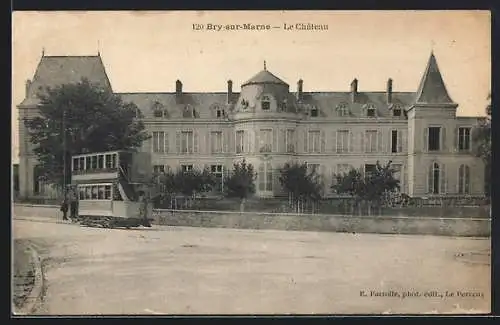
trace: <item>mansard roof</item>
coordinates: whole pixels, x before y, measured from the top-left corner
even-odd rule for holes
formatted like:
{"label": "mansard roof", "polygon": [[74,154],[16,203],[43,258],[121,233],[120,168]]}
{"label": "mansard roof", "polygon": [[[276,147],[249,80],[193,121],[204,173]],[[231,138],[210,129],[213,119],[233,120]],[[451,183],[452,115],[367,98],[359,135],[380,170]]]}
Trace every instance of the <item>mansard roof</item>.
{"label": "mansard roof", "polygon": [[435,57],[433,52],[429,59],[418,89],[416,94],[415,103],[418,104],[454,104],[448,93],[441,74]]}
{"label": "mansard roof", "polygon": [[27,92],[27,96],[21,105],[36,105],[39,101],[37,94],[47,87],[56,87],[65,84],[78,83],[84,78],[88,79],[91,83],[112,89],[102,61],[100,55],[96,56],[42,56]]}

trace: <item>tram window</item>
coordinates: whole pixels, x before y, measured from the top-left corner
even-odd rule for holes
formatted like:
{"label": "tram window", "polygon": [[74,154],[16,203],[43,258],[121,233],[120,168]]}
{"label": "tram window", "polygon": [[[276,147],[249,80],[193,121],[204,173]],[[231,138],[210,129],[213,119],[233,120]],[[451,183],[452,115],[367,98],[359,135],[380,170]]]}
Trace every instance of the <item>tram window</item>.
{"label": "tram window", "polygon": [[90,200],[91,198],[91,188],[92,187],[89,186],[85,187],[85,198],[86,200]]}
{"label": "tram window", "polygon": [[103,169],[104,167],[104,156],[102,155],[98,155],[98,167],[99,169]]}
{"label": "tram window", "polygon": [[89,156],[84,158],[86,159],[86,168],[87,170],[91,169],[91,157]]}
{"label": "tram window", "polygon": [[91,189],[92,189],[91,194],[91,199],[93,200],[98,199],[98,187],[96,186],[92,186]]}
{"label": "tram window", "polygon": [[111,198],[111,186],[109,185],[105,185],[104,188],[104,197],[106,200],[110,200]]}
{"label": "tram window", "polygon": [[112,154],[112,168],[117,168],[117,154]]}
{"label": "tram window", "polygon": [[79,187],[79,200],[84,200],[85,198],[85,188],[83,187]]}
{"label": "tram window", "polygon": [[98,198],[99,200],[103,200],[104,198],[104,186],[98,186]]}
{"label": "tram window", "polygon": [[97,156],[91,156],[92,163],[91,168],[93,169],[97,169]]}
{"label": "tram window", "polygon": [[79,159],[77,158],[73,158],[73,171],[78,171],[79,169]]}
{"label": "tram window", "polygon": [[105,155],[106,167],[107,169],[111,169],[112,167],[112,156],[111,154],[107,154]]}
{"label": "tram window", "polygon": [[83,157],[78,158],[79,160],[79,166],[80,170],[85,170],[85,158]]}

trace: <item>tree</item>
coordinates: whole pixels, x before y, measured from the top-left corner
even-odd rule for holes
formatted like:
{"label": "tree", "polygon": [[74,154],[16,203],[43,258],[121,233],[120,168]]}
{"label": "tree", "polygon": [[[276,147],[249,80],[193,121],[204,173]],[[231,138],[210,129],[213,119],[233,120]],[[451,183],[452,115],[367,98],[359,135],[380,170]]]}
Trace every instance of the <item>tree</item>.
{"label": "tree", "polygon": [[208,192],[212,190],[215,184],[215,180],[213,176],[207,168],[202,171],[195,169],[191,169],[193,170],[185,171],[179,170],[173,177],[173,187],[179,192],[184,195],[187,200],[185,201],[187,207],[188,203],[192,206],[197,194],[202,193]]}
{"label": "tree", "polygon": [[[475,152],[476,156],[482,158],[485,165],[485,191],[487,196],[491,195],[490,194],[491,178],[491,119],[492,107],[491,102],[486,108],[486,116],[479,120],[479,128],[475,129],[475,132],[473,137],[473,141],[475,144]],[[491,97],[489,94],[487,99],[491,101]]]}
{"label": "tree", "polygon": [[42,176],[52,183],[58,185],[70,182],[70,176],[71,156],[75,154],[127,149],[135,149],[141,146],[142,142],[149,138],[144,125],[137,115],[139,111],[136,105],[132,103],[124,103],[120,96],[113,94],[110,89],[97,87],[84,78],[77,84],[66,84],[53,88],[46,88],[45,92],[39,94],[39,116],[25,121],[31,143],[35,145],[34,152],[39,161]]}
{"label": "tree", "polygon": [[290,203],[292,203],[297,212],[300,213],[300,206],[304,201],[311,200],[315,202],[321,199],[321,195],[322,183],[319,176],[314,169],[310,170],[306,163],[301,164],[295,163],[286,163],[281,170],[279,179],[282,186],[288,194]]}
{"label": "tree", "polygon": [[230,176],[225,177],[225,194],[227,197],[236,198],[240,199],[240,211],[243,212],[246,199],[251,195],[255,193],[255,186],[254,181],[256,176],[253,165],[246,163],[245,158],[240,162],[233,164],[233,170]]}
{"label": "tree", "polygon": [[383,197],[389,192],[399,189],[399,180],[395,179],[394,176],[395,171],[391,165],[393,161],[389,161],[386,165],[381,165],[378,160],[372,173],[364,173],[360,170],[352,169],[347,173],[334,175],[334,183],[332,186],[332,190],[338,194],[347,194],[355,198],[355,203],[360,209],[360,204],[364,201],[368,202],[368,213],[371,214],[371,206],[374,202],[380,210]]}

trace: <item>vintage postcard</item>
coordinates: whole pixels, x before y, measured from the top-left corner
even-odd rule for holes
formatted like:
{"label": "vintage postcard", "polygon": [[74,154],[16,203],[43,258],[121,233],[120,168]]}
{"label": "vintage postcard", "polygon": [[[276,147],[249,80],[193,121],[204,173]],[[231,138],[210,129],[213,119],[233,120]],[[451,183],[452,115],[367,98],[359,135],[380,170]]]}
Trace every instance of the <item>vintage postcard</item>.
{"label": "vintage postcard", "polygon": [[15,315],[193,315],[488,314],[491,310],[490,107],[491,71],[491,19],[489,11],[119,11],[53,12],[13,12],[12,115],[13,242],[12,310]]}

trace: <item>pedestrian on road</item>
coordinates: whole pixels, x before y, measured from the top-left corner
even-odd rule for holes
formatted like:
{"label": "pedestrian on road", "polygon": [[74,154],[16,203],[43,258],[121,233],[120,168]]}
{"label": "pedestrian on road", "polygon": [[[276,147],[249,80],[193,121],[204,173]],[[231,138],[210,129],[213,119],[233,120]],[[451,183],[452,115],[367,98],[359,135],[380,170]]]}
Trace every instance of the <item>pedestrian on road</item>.
{"label": "pedestrian on road", "polygon": [[68,208],[68,196],[67,191],[64,195],[64,196],[63,200],[61,204],[60,211],[63,212],[63,220],[68,220],[67,216]]}
{"label": "pedestrian on road", "polygon": [[70,217],[72,220],[76,220],[77,219],[78,203],[78,198],[74,189],[73,188],[70,192]]}

